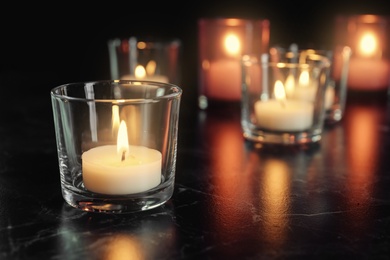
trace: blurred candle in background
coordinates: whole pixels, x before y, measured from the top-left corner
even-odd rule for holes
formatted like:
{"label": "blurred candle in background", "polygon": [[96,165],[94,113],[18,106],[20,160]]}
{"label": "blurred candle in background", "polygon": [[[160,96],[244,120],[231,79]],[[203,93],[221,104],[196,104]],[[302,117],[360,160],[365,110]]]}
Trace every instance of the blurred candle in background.
{"label": "blurred candle in background", "polygon": [[230,18],[224,19],[222,18],[212,19],[203,18],[198,21],[199,37],[199,100],[199,108],[206,109],[212,101],[222,101],[229,102],[240,101],[241,95],[241,58],[243,54],[254,54],[258,55],[267,52],[269,43],[269,20],[251,20]]}
{"label": "blurred candle in background", "polygon": [[181,56],[181,40],[177,39],[143,39],[135,37],[130,37],[128,38],[112,38],[107,41],[109,58],[109,66],[112,80],[116,80],[120,79],[125,80],[145,80],[176,84],[180,84],[181,80],[180,58]]}
{"label": "blurred candle in background", "polygon": [[345,45],[351,47],[352,53],[349,64],[348,83],[348,88],[353,90],[374,91],[387,90],[389,86],[390,78],[389,47],[389,41],[390,31],[389,29],[390,21],[388,17],[367,14],[365,15],[357,15],[345,17],[341,16],[337,17],[335,26],[336,38],[336,45]]}

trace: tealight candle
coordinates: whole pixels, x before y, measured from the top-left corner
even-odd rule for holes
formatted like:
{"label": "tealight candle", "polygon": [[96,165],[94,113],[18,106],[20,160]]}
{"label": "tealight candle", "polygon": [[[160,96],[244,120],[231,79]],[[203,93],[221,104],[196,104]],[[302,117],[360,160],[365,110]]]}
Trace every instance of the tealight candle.
{"label": "tealight candle", "polygon": [[235,103],[240,101],[242,91],[241,86],[242,74],[241,59],[243,55],[250,54],[260,55],[266,52],[268,47],[269,35],[269,20],[239,19],[234,18],[222,19],[218,18],[214,19],[203,18],[198,21],[199,42],[199,55],[198,59],[199,77],[198,105],[202,110],[208,107],[224,105],[231,103]]}
{"label": "tealight candle", "polygon": [[286,86],[286,90],[290,97],[296,99],[310,101],[314,101],[317,90],[317,83],[310,79],[309,71],[303,70],[299,76],[298,83],[295,83],[295,80],[290,77],[288,77],[285,84]]}
{"label": "tealight candle", "polygon": [[390,82],[390,64],[388,46],[389,38],[388,29],[390,21],[389,17],[377,15],[364,14],[345,17],[341,16],[337,17],[335,30],[336,34],[336,45],[345,46],[351,46],[352,52],[349,61],[347,76],[348,89],[360,91],[374,91],[387,90]]}
{"label": "tealight candle", "polygon": [[122,121],[119,128],[117,145],[106,145],[93,148],[87,151],[82,154],[82,171],[84,186],[89,190],[98,193],[112,195],[123,195],[137,193],[149,190],[159,185],[161,181],[161,160],[162,156],[159,151],[142,146],[128,146],[127,130],[126,123]]}
{"label": "tealight candle", "polygon": [[[295,82],[295,77],[291,74],[289,74],[285,82],[287,98],[288,97],[292,99],[304,100],[312,102],[315,100],[315,96],[318,88],[317,83],[310,79],[308,71],[303,70],[299,77],[298,83]],[[325,108],[330,109],[334,101],[335,91],[333,87],[329,85],[326,90],[325,97]]]}
{"label": "tealight candle", "polygon": [[357,53],[351,58],[349,66],[349,74],[348,83],[351,88],[362,89],[369,89],[373,90],[378,89],[385,87],[386,89],[389,84],[389,79],[390,65],[388,61],[377,56],[381,52],[378,41],[376,35],[368,31],[363,34],[359,40],[358,47],[355,51]]}
{"label": "tealight candle", "polygon": [[208,83],[207,94],[210,98],[218,98],[222,100],[236,100],[240,98],[241,92],[240,85],[241,75],[240,68],[241,70],[240,63],[236,60],[222,59],[217,61],[210,63],[207,76]]}
{"label": "tealight candle", "polygon": [[255,112],[258,126],[264,128],[277,131],[299,131],[307,129],[311,127],[313,120],[313,112],[314,108],[312,102],[305,100],[285,100],[285,93],[283,83],[276,81],[274,91],[276,99],[274,99],[263,101],[260,100],[255,103]]}
{"label": "tealight candle", "polygon": [[208,83],[207,94],[209,97],[214,98],[225,100],[239,100],[241,92],[240,86],[241,74],[241,68],[239,59],[241,51],[241,42],[237,35],[232,33],[227,33],[224,37],[223,41],[223,46],[221,46],[225,53],[226,58],[221,58],[217,60],[209,62],[208,66],[206,61],[203,65],[204,68],[207,73],[206,79]]}

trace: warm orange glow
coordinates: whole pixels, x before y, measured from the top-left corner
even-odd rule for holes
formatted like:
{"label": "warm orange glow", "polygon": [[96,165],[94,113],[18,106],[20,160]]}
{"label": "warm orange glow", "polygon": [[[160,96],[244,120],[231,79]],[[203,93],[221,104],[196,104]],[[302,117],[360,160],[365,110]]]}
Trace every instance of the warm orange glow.
{"label": "warm orange glow", "polygon": [[[350,161],[349,163],[356,175],[360,172],[366,172],[362,169],[367,169],[374,168],[377,160],[379,151],[378,147],[378,143],[376,141],[378,138],[378,134],[376,129],[379,119],[377,115],[375,114],[375,110],[363,107],[356,106],[351,109],[348,120],[349,126],[352,130],[347,133],[350,135],[351,140],[349,145],[351,146],[350,153]],[[364,173],[363,175],[367,177]]]}
{"label": "warm orange glow", "polygon": [[266,163],[265,170],[265,183],[266,187],[265,188],[266,192],[269,196],[269,201],[266,202],[271,206],[280,203],[283,198],[282,194],[285,193],[285,189],[288,184],[286,178],[287,173],[288,175],[288,168],[286,164],[282,161],[275,160],[271,160]]}
{"label": "warm orange glow", "polygon": [[352,209],[346,212],[350,212],[348,221],[351,234],[355,237],[365,234],[365,229],[369,226],[366,218],[368,214],[357,214],[355,209],[362,210],[364,213],[366,209],[370,208],[371,200],[373,196],[373,187],[377,177],[375,169],[379,168],[380,148],[379,138],[381,133],[378,127],[382,124],[381,119],[382,108],[378,108],[359,105],[350,105],[346,119],[346,136],[348,136],[348,174],[345,185],[345,191],[347,198],[347,207]]}
{"label": "warm orange glow", "polygon": [[146,74],[150,76],[154,75],[155,74],[156,66],[157,66],[155,61],[153,60],[151,60],[147,63],[146,68]]}
{"label": "warm orange glow", "polygon": [[286,99],[286,95],[283,84],[280,80],[277,80],[275,83],[274,89],[274,93],[275,97],[277,100],[281,100],[282,101]]}
{"label": "warm orange glow", "polygon": [[127,130],[126,122],[122,120],[120,124],[118,132],[117,145],[117,152],[122,158],[123,153],[127,154],[129,150],[129,146]]}
{"label": "warm orange glow", "polygon": [[378,43],[376,37],[371,33],[367,33],[363,35],[359,43],[359,52],[364,56],[373,56],[377,50],[378,48]]}
{"label": "warm orange glow", "polygon": [[145,49],[146,47],[146,43],[141,41],[137,43],[137,48],[140,49]]}
{"label": "warm orange glow", "polygon": [[145,68],[141,65],[137,65],[135,69],[135,76],[137,79],[141,79],[146,77],[146,72]]}
{"label": "warm orange glow", "polygon": [[135,239],[129,236],[123,235],[116,235],[111,238],[106,245],[106,248],[104,252],[104,257],[101,259],[112,260],[117,260],[138,259],[136,260],[146,259],[140,243]]}
{"label": "warm orange glow", "polygon": [[240,42],[238,38],[235,34],[228,34],[225,39],[224,41],[224,45],[226,52],[230,55],[234,56],[239,55],[240,51]]}
{"label": "warm orange glow", "polygon": [[227,120],[216,115],[212,115],[208,114],[204,125],[207,130],[206,140],[210,147],[210,165],[213,175],[211,178],[213,199],[208,202],[212,204],[210,207],[213,211],[214,219],[210,224],[214,226],[218,236],[231,239],[235,239],[242,231],[242,223],[247,223],[251,221],[250,208],[246,206],[251,200],[250,180],[250,173],[245,170],[247,165],[243,160],[243,148],[242,135],[240,125],[231,120]]}
{"label": "warm orange glow", "polygon": [[263,192],[262,196],[264,199],[264,229],[268,241],[274,245],[278,245],[282,244],[285,238],[288,219],[289,197],[289,169],[287,164],[283,161],[274,159],[265,162],[263,188]]}

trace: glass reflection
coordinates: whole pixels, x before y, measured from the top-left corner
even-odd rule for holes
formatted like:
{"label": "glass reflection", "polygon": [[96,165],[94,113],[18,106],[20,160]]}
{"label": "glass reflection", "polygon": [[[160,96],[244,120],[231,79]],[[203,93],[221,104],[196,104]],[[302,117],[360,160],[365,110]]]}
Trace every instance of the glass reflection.
{"label": "glass reflection", "polygon": [[158,259],[163,252],[166,256],[174,255],[176,236],[174,225],[171,217],[172,213],[163,208],[161,208],[144,213],[134,213],[129,219],[129,215],[92,215],[70,207],[69,205],[63,205],[61,223],[58,231],[60,238],[58,246],[60,253],[59,258],[70,259],[100,259],[104,260],[141,259]]}
{"label": "glass reflection", "polygon": [[139,240],[135,237],[124,234],[116,234],[106,239],[104,247],[105,248],[102,255],[101,254],[102,259],[109,260],[123,260],[132,259],[137,260],[146,259],[145,255]]}

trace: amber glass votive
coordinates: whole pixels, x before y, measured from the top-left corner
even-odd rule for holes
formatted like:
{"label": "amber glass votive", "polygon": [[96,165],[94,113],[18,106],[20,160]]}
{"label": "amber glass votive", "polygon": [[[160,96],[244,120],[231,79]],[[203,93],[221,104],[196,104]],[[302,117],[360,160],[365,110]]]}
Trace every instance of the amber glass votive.
{"label": "amber glass votive", "polygon": [[389,17],[377,15],[363,14],[364,15],[338,16],[335,21],[335,45],[348,46],[352,49],[352,53],[349,64],[348,81],[348,89],[358,91],[370,91],[368,92],[387,90],[390,82],[390,57],[389,53],[390,43],[390,21]]}
{"label": "amber glass votive", "polygon": [[198,63],[199,81],[199,89],[198,104],[201,109],[205,109],[213,103],[224,102],[239,102],[241,95],[241,57],[245,54],[260,54],[267,51],[269,43],[269,26],[270,24],[268,20],[256,20],[229,18],[203,18],[198,21],[199,59]]}
{"label": "amber glass votive", "polygon": [[87,211],[111,213],[126,213],[151,209],[163,204],[172,196],[174,188],[178,128],[179,108],[182,90],[173,84],[147,81],[136,81],[116,80],[65,84],[52,89],[51,94],[62,192],[64,200],[71,206]]}

